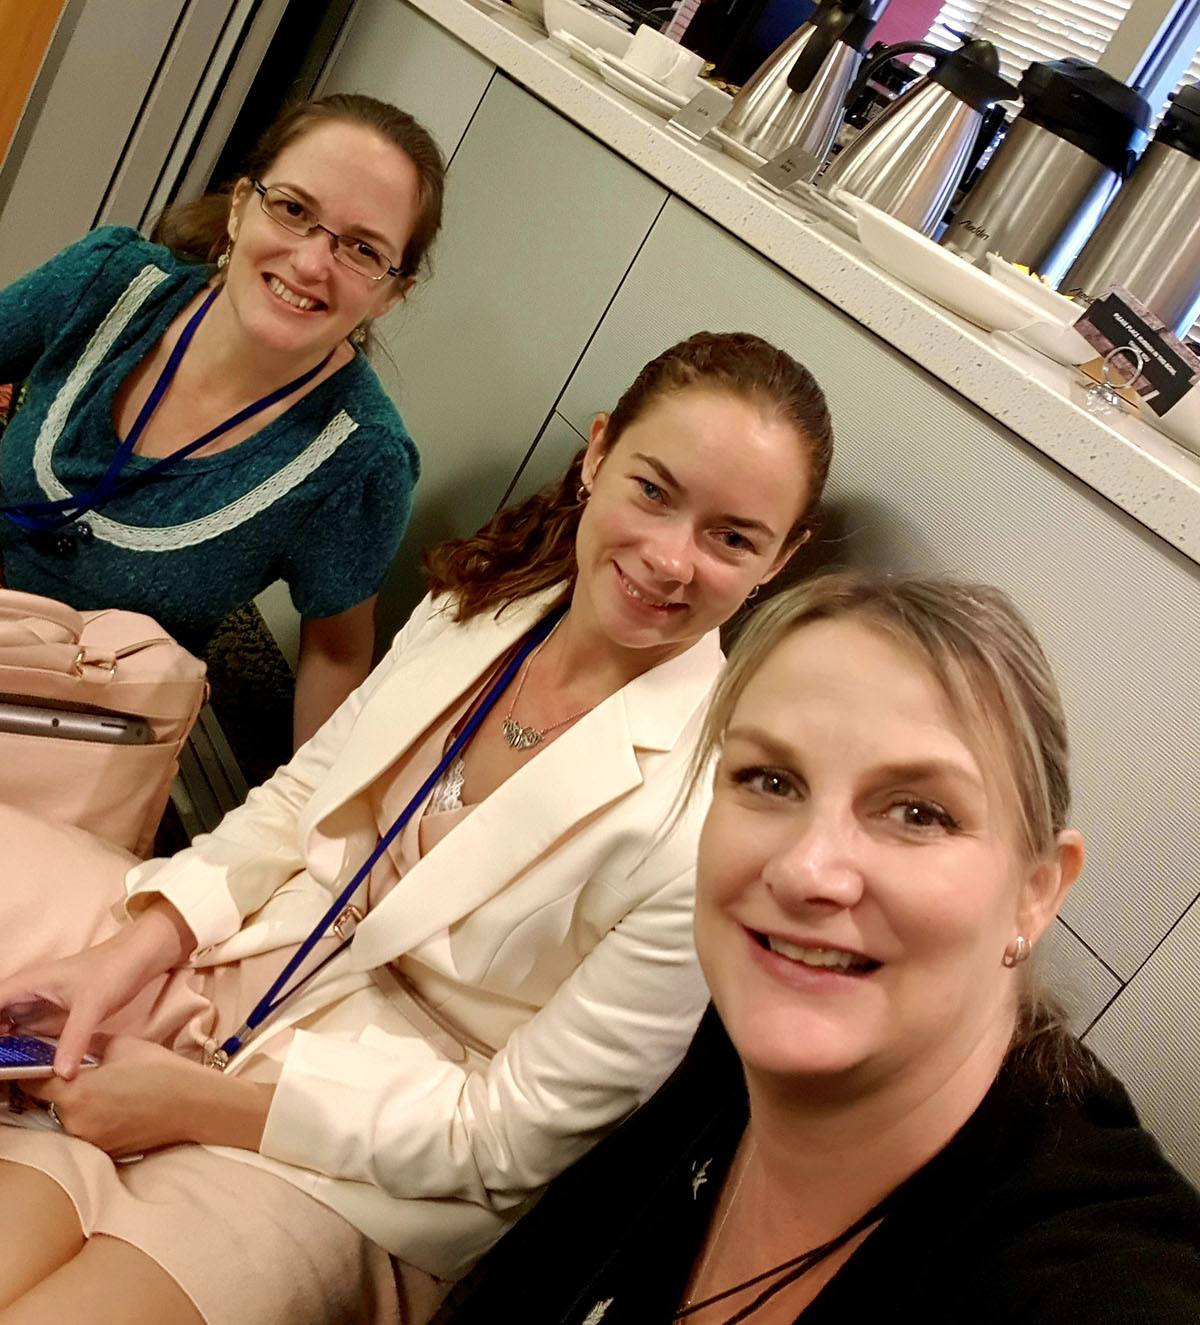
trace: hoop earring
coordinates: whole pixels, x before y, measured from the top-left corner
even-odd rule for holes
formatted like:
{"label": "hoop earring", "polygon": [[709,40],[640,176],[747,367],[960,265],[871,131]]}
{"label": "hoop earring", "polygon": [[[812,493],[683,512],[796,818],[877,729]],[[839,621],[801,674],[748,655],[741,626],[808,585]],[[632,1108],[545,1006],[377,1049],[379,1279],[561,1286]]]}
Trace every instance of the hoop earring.
{"label": "hoop earring", "polygon": [[748,602],[754,599],[758,594],[762,586],[761,584],[757,584],[746,596],[743,602]]}
{"label": "hoop earring", "polygon": [[1031,955],[1032,949],[1031,945],[1024,935],[1018,935],[1013,943],[1006,948],[1002,959],[1004,967],[1013,968],[1025,961]]}
{"label": "hoop earring", "polygon": [[579,506],[584,506],[590,496],[590,491],[582,482],[577,489],[576,498],[576,504]]}

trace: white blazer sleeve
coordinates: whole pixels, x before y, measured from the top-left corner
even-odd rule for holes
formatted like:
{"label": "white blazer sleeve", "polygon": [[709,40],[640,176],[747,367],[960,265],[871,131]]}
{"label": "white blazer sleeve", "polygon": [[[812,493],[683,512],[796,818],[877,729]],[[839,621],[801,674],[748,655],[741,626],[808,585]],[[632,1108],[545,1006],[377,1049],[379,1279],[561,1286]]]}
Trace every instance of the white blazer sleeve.
{"label": "white blazer sleeve", "polygon": [[[393,1037],[376,1030],[355,1043],[298,1031],[286,1057],[260,1148],[261,1154],[331,1176],[370,1182],[395,1197],[460,1198],[499,1210],[518,1202],[553,1178],[652,1092],[681,1058],[708,998],[692,945],[694,868],[690,866],[633,908],[594,948],[548,1003],[509,1038],[485,1071],[470,1071],[442,1059],[421,1039]],[[688,858],[694,859],[696,823],[679,826]]]}
{"label": "white blazer sleeve", "polygon": [[212,833],[197,837],[189,847],[170,858],[152,860],[133,868],[126,877],[127,909],[132,913],[157,896],[165,897],[178,909],[196,936],[199,950],[235,935],[246,918],[265,904],[277,889],[305,867],[299,828],[300,815],[343,749],[364,705],[396,664],[402,653],[430,619],[435,610],[426,596],[397,635],[386,657],[297,753],[265,783],[251,791],[244,805],[228,813]]}

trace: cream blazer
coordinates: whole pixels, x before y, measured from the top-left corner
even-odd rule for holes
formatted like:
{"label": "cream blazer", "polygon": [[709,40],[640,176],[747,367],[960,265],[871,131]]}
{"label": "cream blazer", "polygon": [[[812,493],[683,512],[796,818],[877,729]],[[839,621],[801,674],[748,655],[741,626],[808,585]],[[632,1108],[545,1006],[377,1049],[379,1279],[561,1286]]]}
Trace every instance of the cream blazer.
{"label": "cream blazer", "polygon": [[[284,1008],[228,1069],[252,1073],[257,1047],[283,1026],[298,1027],[286,1050],[259,1155],[229,1149],[222,1153],[273,1170],[337,1210],[389,1251],[437,1275],[457,1275],[488,1247],[547,1183],[655,1090],[681,1057],[707,1000],[691,939],[695,855],[707,784],[667,832],[722,658],[715,632],[609,697],[519,770],[428,852],[359,924],[349,950]],[[294,758],[213,831],[173,858],[136,866],[127,879],[131,909],[146,895],[163,894],[179,908],[198,938],[197,967],[230,962],[295,943],[306,934],[378,840],[367,790],[447,707],[473,688],[558,595],[554,590],[458,625],[441,603],[421,603],[380,665]],[[380,1008],[377,967],[407,968],[424,994],[423,1007]],[[304,1030],[303,1022],[338,1004],[334,1033]]]}

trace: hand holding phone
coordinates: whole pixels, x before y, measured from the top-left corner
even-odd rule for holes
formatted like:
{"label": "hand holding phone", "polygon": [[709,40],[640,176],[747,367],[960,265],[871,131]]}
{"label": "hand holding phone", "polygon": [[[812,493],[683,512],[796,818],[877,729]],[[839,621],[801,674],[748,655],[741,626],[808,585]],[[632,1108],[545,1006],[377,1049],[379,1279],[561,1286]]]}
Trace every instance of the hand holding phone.
{"label": "hand holding phone", "polygon": [[[46,1078],[53,1076],[53,1066],[57,1045],[56,1041],[44,1037],[25,1034],[0,1035],[0,1080]],[[100,1060],[91,1054],[84,1054],[81,1067],[96,1067]]]}

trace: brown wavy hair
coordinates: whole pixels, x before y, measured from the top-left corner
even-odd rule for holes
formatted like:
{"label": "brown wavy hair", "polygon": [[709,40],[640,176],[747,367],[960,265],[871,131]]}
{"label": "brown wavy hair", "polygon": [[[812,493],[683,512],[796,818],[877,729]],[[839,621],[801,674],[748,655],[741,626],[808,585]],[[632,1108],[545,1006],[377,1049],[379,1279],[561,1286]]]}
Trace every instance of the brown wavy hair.
{"label": "brown wavy hair", "polygon": [[[610,414],[605,429],[605,455],[611,450],[625,430],[661,396],[694,387],[743,398],[792,426],[808,451],[811,478],[805,505],[785,540],[794,546],[808,537],[830,467],[833,445],[832,426],[824,395],[811,373],[788,355],[754,334],[700,332],[664,351],[644,367]],[[490,608],[498,612],[517,600],[562,582],[569,589],[576,575],[575,539],[583,507],[581,492],[584,449],[575,456],[563,478],[522,502],[500,510],[475,536],[438,543],[423,553],[423,568],[431,594],[455,594],[457,620],[466,620]]]}
{"label": "brown wavy hair", "polygon": [[260,178],[285,149],[315,128],[326,123],[345,123],[368,128],[404,152],[415,165],[420,183],[418,216],[399,262],[402,279],[417,275],[440,228],[443,210],[445,167],[441,152],[429,132],[410,115],[388,103],[360,94],[337,94],[300,103],[285,111],[261,136],[234,177],[218,189],[192,201],[170,205],[159,217],[150,237],[173,250],[179,256],[199,262],[214,263],[229,243],[227,226],[234,188],[241,178]]}

